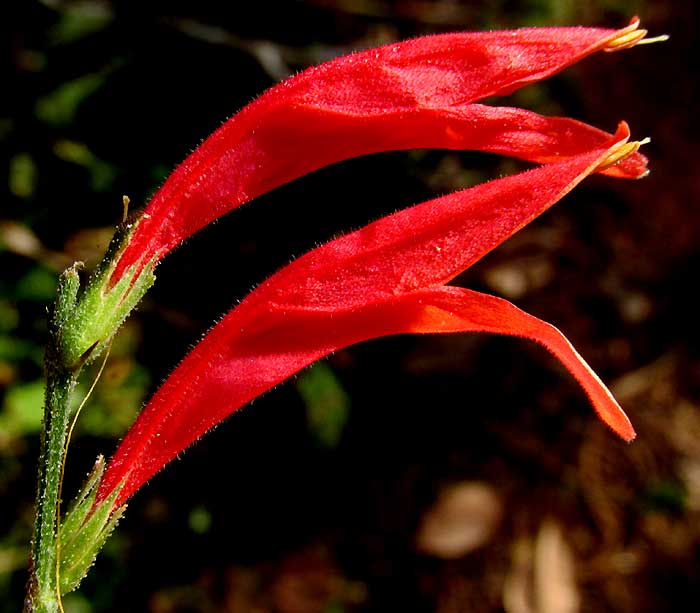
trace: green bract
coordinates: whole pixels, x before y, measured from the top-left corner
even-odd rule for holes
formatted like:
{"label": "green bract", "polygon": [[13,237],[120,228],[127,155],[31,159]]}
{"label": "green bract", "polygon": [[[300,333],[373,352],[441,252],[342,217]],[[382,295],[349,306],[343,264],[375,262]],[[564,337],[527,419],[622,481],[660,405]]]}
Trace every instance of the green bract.
{"label": "green bract", "polygon": [[137,263],[131,266],[114,285],[110,287],[110,279],[121,252],[127,243],[136,224],[126,222],[118,228],[102,263],[92,274],[81,293],[77,264],[67,270],[64,274],[56,307],[55,322],[59,338],[59,356],[63,366],[74,371],[100,355],[128,315],[155,281],[154,261],[143,265]]}

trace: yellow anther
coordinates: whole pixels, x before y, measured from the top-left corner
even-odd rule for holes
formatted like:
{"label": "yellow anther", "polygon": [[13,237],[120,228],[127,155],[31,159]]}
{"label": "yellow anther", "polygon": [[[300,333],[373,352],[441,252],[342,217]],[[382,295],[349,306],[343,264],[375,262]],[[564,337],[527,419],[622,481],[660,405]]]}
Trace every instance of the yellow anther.
{"label": "yellow anther", "polygon": [[638,44],[647,34],[647,30],[641,29],[642,30],[637,30],[623,34],[608,42],[604,48],[604,51],[609,52],[617,51],[630,48]]}
{"label": "yellow anther", "polygon": [[596,170],[600,171],[608,168],[616,164],[625,158],[634,153],[639,149],[641,145],[649,143],[649,139],[645,139],[642,141],[634,141],[626,143],[621,143],[612,150],[611,150],[606,158],[600,162]]}
{"label": "yellow anther", "polygon": [[649,44],[668,40],[668,35],[662,35],[650,38],[645,38],[648,32],[646,29],[639,29],[639,20],[635,18],[627,27],[620,30],[617,35],[605,44],[603,50],[607,52],[612,52],[630,48],[639,44]]}

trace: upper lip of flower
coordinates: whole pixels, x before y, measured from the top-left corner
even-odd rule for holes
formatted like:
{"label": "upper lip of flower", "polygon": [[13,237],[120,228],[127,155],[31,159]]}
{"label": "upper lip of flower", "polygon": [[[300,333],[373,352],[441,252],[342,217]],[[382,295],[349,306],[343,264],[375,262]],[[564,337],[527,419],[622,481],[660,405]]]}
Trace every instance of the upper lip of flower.
{"label": "upper lip of flower", "polygon": [[[395,149],[424,148],[479,148],[540,162],[557,160],[558,144],[534,144],[509,151],[506,143],[469,143],[475,124],[473,102],[488,96],[509,93],[529,83],[542,79],[599,50],[619,50],[639,43],[645,34],[635,17],[627,27],[617,30],[586,28],[528,28],[504,32],[460,33],[425,37],[357,53],[309,69],[271,89],[225,123],[180,165],[153,197],[109,280],[112,286],[131,266],[159,259],[192,234],[217,217],[267,191],[313,170],[354,156]],[[597,138],[598,145],[611,136],[582,123],[567,136],[570,143]],[[628,157],[629,168],[644,168],[645,159]],[[620,167],[616,176],[639,176]],[[572,154],[564,147],[558,157]],[[504,119],[512,109],[501,110]]]}

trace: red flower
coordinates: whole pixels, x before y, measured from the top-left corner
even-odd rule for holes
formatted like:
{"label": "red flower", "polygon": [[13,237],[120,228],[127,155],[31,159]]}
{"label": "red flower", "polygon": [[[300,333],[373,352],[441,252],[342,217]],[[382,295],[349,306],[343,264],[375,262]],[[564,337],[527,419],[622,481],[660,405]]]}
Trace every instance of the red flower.
{"label": "red flower", "polygon": [[[575,27],[450,34],[419,38],[346,56],[309,69],[271,89],[226,122],[175,170],[151,201],[115,271],[113,282],[131,265],[160,258],[211,221],[259,195],[314,170],[348,158],[381,151],[420,148],[472,149],[493,152],[544,163],[574,155],[606,141],[611,135],[571,119],[542,117],[519,109],[485,107],[471,103],[489,96],[508,94],[528,84],[546,78],[596,51],[624,49],[639,42],[646,34],[635,17],[628,27],[618,30]],[[646,160],[638,154],[606,172],[613,176],[638,177],[645,167]]]}
{"label": "red flower", "polygon": [[477,34],[456,34],[420,39],[357,54],[309,70],[268,92],[220,128],[178,169],[155,196],[123,254],[115,278],[129,266],[159,258],[207,222],[259,194],[304,173],[343,158],[379,150],[433,146],[496,151],[547,164],[538,168],[427,202],[382,219],[309,252],[264,282],[212,329],[176,369],[144,409],[108,465],[97,496],[101,502],[122,483],[115,505],[121,504],[164,465],[215,424],[252,399],[323,356],[356,342],[391,334],[478,331],[527,337],[540,343],[558,357],[584,388],[600,418],[627,441],[635,437],[631,424],[606,387],[557,329],[497,298],[445,284],[556,202],[592,171],[625,178],[644,175],[647,160],[636,152],[640,143],[627,143],[629,132],[623,123],[613,137],[574,120],[542,117],[519,109],[490,108],[470,103],[479,97],[505,93],[555,72],[595,50],[628,47],[644,37],[636,22],[621,31],[578,28],[547,28]]}

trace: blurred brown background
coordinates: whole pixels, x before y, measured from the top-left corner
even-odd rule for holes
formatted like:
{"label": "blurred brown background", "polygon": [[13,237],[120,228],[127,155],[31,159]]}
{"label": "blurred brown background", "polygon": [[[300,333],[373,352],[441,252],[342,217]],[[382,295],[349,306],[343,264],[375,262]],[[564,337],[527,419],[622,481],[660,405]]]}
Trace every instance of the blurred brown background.
{"label": "blurred brown background", "polygon": [[[363,0],[140,2],[97,0],[14,0],[1,7],[0,124],[0,612],[21,608],[31,524],[41,407],[41,357],[46,331],[45,314],[59,270],[78,258],[95,263],[121,214],[122,193],[139,208],[178,162],[223,120],[274,82],[306,66],[355,50],[425,33],[539,25],[623,25],[636,13],[652,34],[669,33],[670,42],[613,54],[599,54],[545,82],[522,90],[504,103],[580,119],[611,131],[626,118],[636,139],[649,136],[650,177],[637,183],[593,177],[548,213],[461,277],[458,282],[503,296],[561,328],[614,391],[638,428],[638,441],[627,447],[596,421],[581,391],[547,354],[529,343],[480,335],[397,337],[350,347],[259,399],[204,438],[136,495],[125,518],[79,592],[65,598],[65,613],[112,611],[293,613],[505,611],[511,613],[686,611],[700,590],[700,364],[696,285],[700,253],[697,49],[698,10],[694,2],[511,0]],[[157,284],[118,338],[101,382],[81,417],[69,456],[65,490],[69,498],[98,453],[109,454],[149,394],[214,320],[268,274],[321,241],[411,203],[522,168],[511,160],[470,153],[420,151],[373,155],[314,173],[244,207],[192,239],[160,266]]]}

